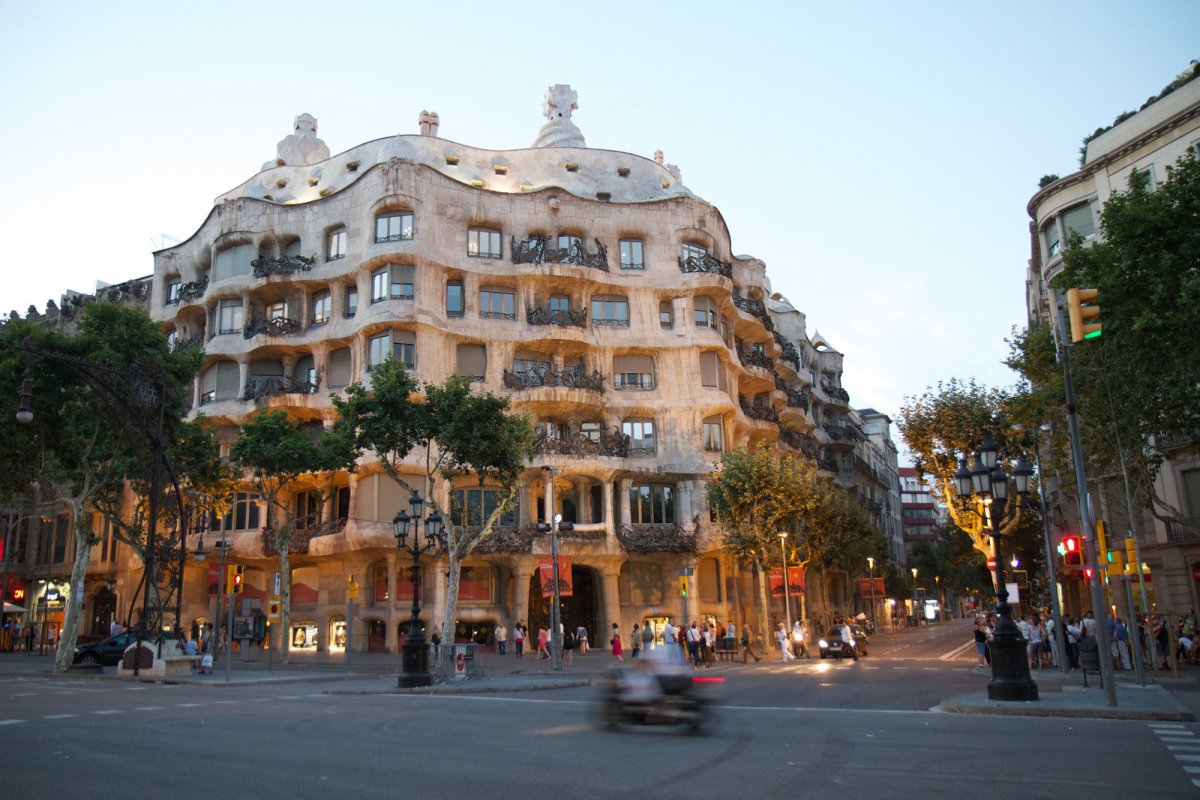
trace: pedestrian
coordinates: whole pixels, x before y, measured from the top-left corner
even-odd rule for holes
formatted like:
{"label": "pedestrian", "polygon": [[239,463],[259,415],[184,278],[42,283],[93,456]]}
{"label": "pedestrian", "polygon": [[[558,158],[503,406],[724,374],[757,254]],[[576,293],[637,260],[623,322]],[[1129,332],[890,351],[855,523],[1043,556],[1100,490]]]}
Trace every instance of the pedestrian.
{"label": "pedestrian", "polygon": [[843,621],[841,632],[842,642],[847,642],[850,646],[851,653],[855,663],[858,659],[856,642],[853,636],[853,628],[848,618]]}
{"label": "pedestrian", "polygon": [[986,656],[987,654],[987,636],[985,626],[982,619],[977,619],[974,628],[974,639],[976,647],[979,666],[987,666]]}
{"label": "pedestrian", "polygon": [[747,663],[747,657],[753,657],[757,664],[761,659],[751,648],[751,642],[749,626],[743,626],[742,630],[741,641],[743,663]]}
{"label": "pedestrian", "polygon": [[565,628],[562,635],[563,666],[571,666],[573,659],[573,653],[576,647],[576,640],[574,634],[569,628]]}
{"label": "pedestrian", "polygon": [[440,657],[440,647],[442,640],[440,633],[437,629],[434,629],[431,635],[430,640],[434,662],[438,664]]}
{"label": "pedestrian", "polygon": [[641,637],[641,647],[643,658],[648,657],[654,641],[654,635],[652,625],[648,622],[642,626]]}
{"label": "pedestrian", "polygon": [[580,655],[586,655],[590,647],[588,639],[588,635],[586,627],[581,624],[577,628],[575,633],[577,648]]}
{"label": "pedestrian", "polygon": [[685,635],[687,655],[688,659],[694,668],[700,666],[700,633],[694,620],[686,631]]}
{"label": "pedestrian", "polygon": [[118,634],[122,632],[122,627],[120,622],[114,617],[110,624],[109,629],[109,633],[110,637]]}
{"label": "pedestrian", "polygon": [[623,652],[622,643],[620,637],[618,623],[614,622],[611,626],[612,630],[612,636],[610,640],[611,652],[617,662],[622,663],[624,660],[622,656]]}
{"label": "pedestrian", "polygon": [[200,629],[198,620],[193,619],[191,626],[191,640],[198,640],[200,633]]}
{"label": "pedestrian", "polygon": [[1029,633],[1027,650],[1030,669],[1041,669],[1041,656],[1045,639],[1045,629],[1038,616],[1034,614],[1029,616],[1028,623]]}
{"label": "pedestrian", "polygon": [[811,657],[807,647],[808,629],[806,623],[801,620],[797,620],[793,630],[793,636],[797,650],[796,654],[798,658],[801,654],[806,659]]}
{"label": "pedestrian", "polygon": [[632,627],[630,639],[631,649],[631,659],[638,659],[641,649],[641,637],[639,624],[635,622]]}
{"label": "pedestrian", "polygon": [[702,628],[701,637],[701,649],[702,661],[705,667],[711,667],[713,662],[714,647],[715,639],[715,630],[712,624],[706,622]]}
{"label": "pedestrian", "polygon": [[[1113,645],[1115,651],[1114,660],[1116,667],[1126,672],[1131,669],[1131,657],[1128,627],[1122,619],[1116,618],[1115,633]],[[1191,647],[1190,643],[1185,650]]]}
{"label": "pedestrian", "polygon": [[1078,670],[1080,666],[1079,653],[1079,645],[1080,641],[1083,637],[1083,633],[1081,624],[1069,616],[1064,623],[1064,631],[1066,634],[1067,650],[1069,669],[1073,671]]}
{"label": "pedestrian", "polygon": [[502,620],[497,626],[494,633],[497,651],[498,655],[505,655],[508,632]]}
{"label": "pedestrian", "polygon": [[514,627],[514,632],[513,636],[515,657],[519,658],[523,656],[523,650],[526,634],[524,623],[519,620]]}
{"label": "pedestrian", "polygon": [[781,655],[781,662],[786,663],[796,659],[792,653],[789,640],[789,634],[783,622],[778,622],[776,636],[780,647]]}
{"label": "pedestrian", "polygon": [[539,633],[537,642],[538,650],[538,656],[539,660],[550,658],[548,647],[549,630],[543,626],[539,628]]}

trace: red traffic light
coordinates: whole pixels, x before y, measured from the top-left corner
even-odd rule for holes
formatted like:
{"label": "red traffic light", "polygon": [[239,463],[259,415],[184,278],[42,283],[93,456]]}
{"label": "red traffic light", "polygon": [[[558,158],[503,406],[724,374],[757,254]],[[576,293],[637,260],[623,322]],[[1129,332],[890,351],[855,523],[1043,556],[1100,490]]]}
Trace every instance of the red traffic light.
{"label": "red traffic light", "polygon": [[1084,578],[1085,586],[1090,586],[1093,576],[1093,571],[1090,567],[1084,568]]}
{"label": "red traffic light", "polygon": [[1069,567],[1075,567],[1082,566],[1082,544],[1079,536],[1075,535],[1063,536],[1061,543],[1062,544],[1061,551],[1063,555],[1065,565]]}

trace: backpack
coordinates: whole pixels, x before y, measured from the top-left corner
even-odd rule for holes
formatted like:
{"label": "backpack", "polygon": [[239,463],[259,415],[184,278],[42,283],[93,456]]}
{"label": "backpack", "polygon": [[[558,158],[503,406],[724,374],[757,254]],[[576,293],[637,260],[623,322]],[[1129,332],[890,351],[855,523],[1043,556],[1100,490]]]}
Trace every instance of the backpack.
{"label": "backpack", "polygon": [[575,637],[573,633],[568,630],[564,632],[563,639],[563,650],[569,650],[574,649],[575,643]]}

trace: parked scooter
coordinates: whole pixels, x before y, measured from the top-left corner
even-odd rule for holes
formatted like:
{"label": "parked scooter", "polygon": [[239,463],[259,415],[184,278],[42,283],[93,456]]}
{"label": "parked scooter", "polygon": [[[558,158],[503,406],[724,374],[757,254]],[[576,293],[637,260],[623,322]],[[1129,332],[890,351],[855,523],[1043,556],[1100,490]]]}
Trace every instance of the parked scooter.
{"label": "parked scooter", "polygon": [[613,670],[601,684],[598,713],[600,725],[613,730],[623,724],[636,725],[683,725],[692,733],[702,733],[712,723],[711,696],[723,678],[692,675],[682,667],[667,666],[646,661]]}

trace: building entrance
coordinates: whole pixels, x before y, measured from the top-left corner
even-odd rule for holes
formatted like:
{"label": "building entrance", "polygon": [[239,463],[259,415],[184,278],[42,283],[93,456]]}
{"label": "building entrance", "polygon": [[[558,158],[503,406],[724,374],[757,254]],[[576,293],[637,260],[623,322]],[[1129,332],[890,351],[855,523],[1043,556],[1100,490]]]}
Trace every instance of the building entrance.
{"label": "building entrance", "polygon": [[[590,568],[572,565],[571,574],[572,596],[561,597],[561,617],[564,627],[573,631],[581,625],[586,628],[591,642],[597,642],[596,613],[598,586],[595,578],[596,572]],[[529,590],[529,617],[527,621],[535,654],[538,629],[548,628],[552,597],[543,598],[540,576],[536,571],[531,578]]]}

